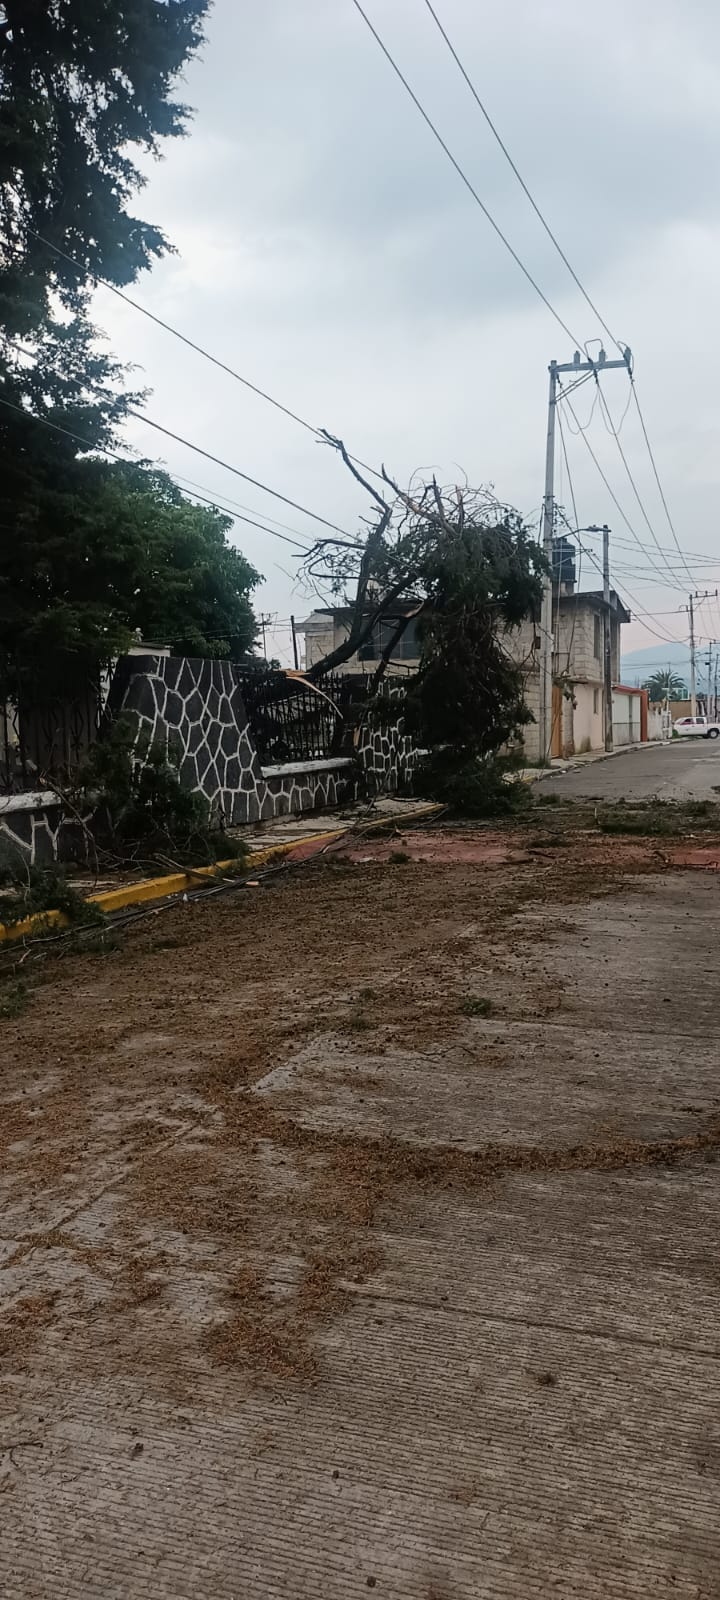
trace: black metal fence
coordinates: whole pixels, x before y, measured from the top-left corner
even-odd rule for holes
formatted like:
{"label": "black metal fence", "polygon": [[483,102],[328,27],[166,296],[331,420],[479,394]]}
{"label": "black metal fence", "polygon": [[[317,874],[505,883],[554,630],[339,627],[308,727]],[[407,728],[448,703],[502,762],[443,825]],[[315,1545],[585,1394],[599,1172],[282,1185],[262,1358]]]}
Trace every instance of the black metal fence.
{"label": "black metal fence", "polygon": [[95,678],[63,687],[54,693],[27,680],[4,679],[0,684],[0,794],[9,795],[55,787],[66,788],[97,737],[102,717],[107,686],[101,673]]}
{"label": "black metal fence", "polygon": [[351,753],[353,720],[352,707],[367,694],[362,682],[345,675],[329,674],[316,684],[289,676],[279,669],[240,669],[238,675],[251,730],[261,763],[267,765],[323,759]]}

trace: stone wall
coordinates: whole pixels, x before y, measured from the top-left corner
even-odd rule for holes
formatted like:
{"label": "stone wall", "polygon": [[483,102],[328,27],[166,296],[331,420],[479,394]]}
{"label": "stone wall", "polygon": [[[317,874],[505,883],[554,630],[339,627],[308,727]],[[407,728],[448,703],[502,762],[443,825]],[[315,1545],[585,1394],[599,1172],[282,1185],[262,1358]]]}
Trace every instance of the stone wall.
{"label": "stone wall", "polygon": [[[370,794],[391,794],[408,788],[411,783],[413,769],[417,761],[418,753],[410,736],[405,733],[403,719],[399,717],[393,721],[389,710],[388,721],[363,723],[358,731],[355,748],[358,761],[363,773],[364,782]],[[389,687],[386,692],[389,708],[397,694]]]}
{"label": "stone wall", "polygon": [[[182,784],[206,797],[215,826],[240,826],[347,804],[361,794],[393,793],[409,784],[415,755],[411,739],[403,733],[402,719],[361,724],[356,733],[353,754],[262,767],[255,746],[236,671],[230,662],[150,655],[123,656],[117,665],[108,696],[107,713],[112,720],[121,715],[134,719],[137,749],[159,744],[174,753]],[[0,802],[0,842],[31,863],[62,859],[85,860],[89,838],[81,823],[66,815],[52,793],[12,796]],[[395,691],[388,686],[387,695],[391,703]],[[362,717],[362,700],[358,699],[358,715]]]}
{"label": "stone wall", "polygon": [[0,797],[0,861],[16,866],[18,859],[30,865],[46,865],[58,860],[86,861],[90,842],[83,823],[66,814],[59,799],[50,791]]}
{"label": "stone wall", "polygon": [[152,656],[125,658],[111,698],[113,714],[131,714],[136,718],[138,742],[144,739],[175,749],[182,784],[206,796],[216,824],[242,825],[339,804],[354,794],[353,762],[345,759],[262,768],[255,748],[239,684],[232,664],[224,661]]}

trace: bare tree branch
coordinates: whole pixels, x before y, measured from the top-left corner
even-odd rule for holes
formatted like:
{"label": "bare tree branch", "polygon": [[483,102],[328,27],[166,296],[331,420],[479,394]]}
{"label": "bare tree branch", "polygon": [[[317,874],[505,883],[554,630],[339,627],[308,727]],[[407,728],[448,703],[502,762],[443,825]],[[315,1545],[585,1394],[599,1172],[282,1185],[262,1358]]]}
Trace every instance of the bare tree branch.
{"label": "bare tree branch", "polygon": [[377,666],[373,674],[371,688],[371,693],[374,694],[400,641],[407,629],[409,623],[421,614],[424,608],[424,601],[414,610],[401,617],[390,639],[384,648]]}
{"label": "bare tree branch", "polygon": [[[346,466],[353,476],[367,491],[375,501],[379,507],[386,511],[390,509],[384,499],[378,492],[362,475],[357,469],[352,459],[349,455],[343,441],[332,435],[326,429],[318,429],[320,434],[330,446],[339,452]],[[385,476],[383,467],[383,477]]]}

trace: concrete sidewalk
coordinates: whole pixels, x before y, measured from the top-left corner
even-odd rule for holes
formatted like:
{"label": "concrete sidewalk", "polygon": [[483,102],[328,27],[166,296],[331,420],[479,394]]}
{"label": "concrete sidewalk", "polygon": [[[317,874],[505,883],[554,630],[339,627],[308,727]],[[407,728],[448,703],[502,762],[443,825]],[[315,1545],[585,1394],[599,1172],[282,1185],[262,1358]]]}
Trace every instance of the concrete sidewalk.
{"label": "concrete sidewalk", "polygon": [[449,829],[447,853],[416,859],[338,861],[270,878],[250,895],[169,907],[160,924],[139,923],[114,952],[47,964],[22,1016],[3,1022],[4,1066],[0,1091],[0,1554],[4,1600],[359,1600],[608,1600],[712,1600],[720,1593],[720,1376],[718,980],[709,954],[717,925],[717,877],[669,867],[647,841],[593,838],[558,818],[564,843],[518,830],[516,850],[489,859],[486,830]]}

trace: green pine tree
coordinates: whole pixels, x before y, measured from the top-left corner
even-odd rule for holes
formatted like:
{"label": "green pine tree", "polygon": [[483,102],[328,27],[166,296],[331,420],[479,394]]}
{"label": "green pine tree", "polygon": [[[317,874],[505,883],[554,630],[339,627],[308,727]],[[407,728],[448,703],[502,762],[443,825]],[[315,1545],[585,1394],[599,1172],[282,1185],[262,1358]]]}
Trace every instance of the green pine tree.
{"label": "green pine tree", "polygon": [[207,0],[0,0],[0,604],[0,670],[11,685],[19,670],[51,683],[85,670],[127,644],[135,628],[194,654],[242,653],[253,645],[255,627],[248,597],[259,576],[226,541],[231,519],[188,502],[165,474],[107,463],[91,452],[112,444],[128,407],[143,398],[124,387],[124,372],[100,347],[88,313],[95,274],[119,285],[130,283],[171,247],[158,228],[134,214],[133,200],[144,181],[136,159],[185,132],[189,111],[173,94],[178,75],[201,42]]}

